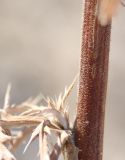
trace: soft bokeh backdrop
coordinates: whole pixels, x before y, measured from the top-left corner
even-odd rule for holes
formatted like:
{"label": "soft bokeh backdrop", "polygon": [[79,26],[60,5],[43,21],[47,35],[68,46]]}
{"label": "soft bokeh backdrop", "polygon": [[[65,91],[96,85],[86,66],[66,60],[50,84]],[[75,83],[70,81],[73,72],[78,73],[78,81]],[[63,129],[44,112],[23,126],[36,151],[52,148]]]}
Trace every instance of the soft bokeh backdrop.
{"label": "soft bokeh backdrop", "polygon": [[[71,0],[23,0],[19,1],[15,0],[0,0],[0,105],[3,106],[3,100],[7,85],[10,81],[12,83],[11,102],[14,103],[19,103],[25,100],[29,97],[38,95],[40,93],[50,96],[58,95],[64,89],[65,85],[69,85],[78,72],[79,68],[80,55],[81,35],[82,13],[82,0],[73,1]],[[104,160],[125,160],[125,99],[125,61],[124,63],[125,55],[125,47],[124,43],[125,39],[125,29],[124,24],[125,10],[120,7],[120,12],[117,17],[113,19],[110,58],[108,92],[106,110],[105,132],[104,145]],[[36,159],[37,148],[38,144],[34,143],[27,151],[23,158],[24,160],[31,159]],[[72,97],[69,102],[73,108],[76,104],[77,86],[73,92]],[[22,148],[19,149],[21,150],[17,152],[18,159],[22,159]]]}

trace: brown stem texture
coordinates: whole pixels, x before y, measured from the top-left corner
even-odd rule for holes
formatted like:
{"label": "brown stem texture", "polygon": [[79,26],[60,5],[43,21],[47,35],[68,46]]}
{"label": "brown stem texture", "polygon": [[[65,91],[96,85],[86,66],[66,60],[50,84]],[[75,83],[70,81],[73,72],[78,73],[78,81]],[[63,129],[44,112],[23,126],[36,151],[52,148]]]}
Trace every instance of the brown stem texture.
{"label": "brown stem texture", "polygon": [[75,129],[75,141],[76,145],[79,149],[79,160],[102,160],[102,152],[104,120],[105,105],[106,93],[107,83],[108,67],[109,51],[110,41],[111,23],[105,26],[101,26],[98,21],[96,14],[97,4],[97,0],[85,0],[84,17],[83,27],[82,40],[81,54],[80,73],[79,91],[78,98],[78,102],[77,115]]}

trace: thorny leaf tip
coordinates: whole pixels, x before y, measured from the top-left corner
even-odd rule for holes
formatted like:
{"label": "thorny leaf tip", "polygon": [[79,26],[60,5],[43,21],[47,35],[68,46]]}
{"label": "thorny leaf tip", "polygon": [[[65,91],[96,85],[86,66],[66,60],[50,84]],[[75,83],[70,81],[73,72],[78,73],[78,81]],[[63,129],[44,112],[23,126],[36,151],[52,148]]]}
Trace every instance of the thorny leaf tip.
{"label": "thorny leaf tip", "polygon": [[7,90],[5,95],[4,104],[4,109],[6,110],[10,105],[10,95],[11,87],[11,83],[9,83],[7,87]]}

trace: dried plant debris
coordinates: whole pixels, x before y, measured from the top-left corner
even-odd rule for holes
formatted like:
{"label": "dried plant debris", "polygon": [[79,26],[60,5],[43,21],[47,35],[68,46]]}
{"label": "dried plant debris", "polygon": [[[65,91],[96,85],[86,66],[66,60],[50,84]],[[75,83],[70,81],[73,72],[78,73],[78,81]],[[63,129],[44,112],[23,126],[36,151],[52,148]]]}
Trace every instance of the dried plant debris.
{"label": "dried plant debris", "polygon": [[[74,144],[73,137],[73,130],[71,127],[69,120],[68,107],[66,104],[66,100],[70,93],[73,87],[76,80],[74,80],[72,84],[67,88],[65,88],[65,90],[64,94],[60,94],[58,98],[54,99],[50,98],[45,98],[42,96],[38,96],[37,98],[33,99],[31,98],[19,105],[10,105],[9,98],[10,100],[10,92],[11,86],[9,85],[6,93],[4,106],[3,109],[0,109],[0,160],[16,160],[16,159],[12,153],[16,150],[19,145],[31,134],[30,140],[29,141],[25,147],[24,151],[25,153],[28,147],[34,139],[35,140],[38,136],[39,140],[39,152],[40,160],[58,160],[61,153],[63,154],[65,160],[77,160],[78,150],[75,146]],[[42,103],[43,99],[46,103],[46,106],[43,106]],[[55,136],[55,140],[53,143],[53,136]]]}

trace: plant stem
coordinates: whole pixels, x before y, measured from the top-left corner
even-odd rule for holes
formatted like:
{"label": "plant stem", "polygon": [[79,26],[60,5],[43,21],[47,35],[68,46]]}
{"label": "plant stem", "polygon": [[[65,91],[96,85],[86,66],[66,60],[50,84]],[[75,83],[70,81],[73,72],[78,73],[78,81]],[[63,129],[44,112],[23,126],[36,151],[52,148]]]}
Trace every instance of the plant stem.
{"label": "plant stem", "polygon": [[80,149],[79,154],[79,160],[102,160],[102,153],[104,120],[105,105],[106,93],[107,84],[108,66],[109,52],[110,40],[111,24],[105,26],[101,26],[98,21],[96,16],[97,0],[85,0],[85,6],[84,17],[83,28],[82,43],[81,52],[80,75],[80,80],[79,89],[78,102],[77,115],[75,129],[75,140],[76,146]]}

